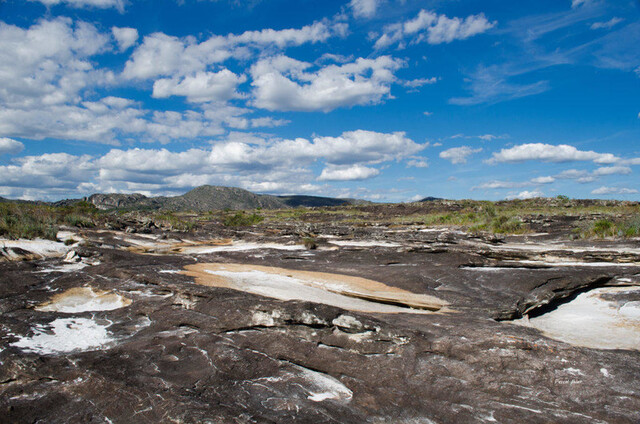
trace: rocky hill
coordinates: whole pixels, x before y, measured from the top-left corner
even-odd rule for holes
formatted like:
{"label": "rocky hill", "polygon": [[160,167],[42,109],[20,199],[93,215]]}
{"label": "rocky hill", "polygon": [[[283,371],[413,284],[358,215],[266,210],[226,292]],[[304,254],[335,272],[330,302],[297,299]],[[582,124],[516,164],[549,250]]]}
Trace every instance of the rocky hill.
{"label": "rocky hill", "polygon": [[360,200],[298,195],[288,196],[260,195],[240,188],[204,185],[196,188],[180,196],[168,197],[148,197],[141,194],[94,194],[85,199],[100,209],[146,209],[150,210],[159,209],[177,211],[201,211],[226,209],[241,210],[262,208],[267,209],[278,209],[305,206],[309,207],[330,206],[339,206],[353,204],[360,204],[369,202]]}

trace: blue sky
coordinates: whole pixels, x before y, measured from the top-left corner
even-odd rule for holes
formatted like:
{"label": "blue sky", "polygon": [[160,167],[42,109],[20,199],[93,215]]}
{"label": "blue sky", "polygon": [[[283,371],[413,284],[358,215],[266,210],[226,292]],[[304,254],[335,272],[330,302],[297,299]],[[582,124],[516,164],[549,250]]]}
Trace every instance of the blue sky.
{"label": "blue sky", "polygon": [[53,200],[102,192],[139,192],[149,195],[176,195],[203,184],[236,186],[263,193],[355,197],[378,201],[408,201],[427,196],[451,198],[497,199],[565,195],[578,198],[640,199],[640,1],[618,0],[457,1],[369,0],[317,1],[306,0],[6,0],[0,3],[0,197]]}

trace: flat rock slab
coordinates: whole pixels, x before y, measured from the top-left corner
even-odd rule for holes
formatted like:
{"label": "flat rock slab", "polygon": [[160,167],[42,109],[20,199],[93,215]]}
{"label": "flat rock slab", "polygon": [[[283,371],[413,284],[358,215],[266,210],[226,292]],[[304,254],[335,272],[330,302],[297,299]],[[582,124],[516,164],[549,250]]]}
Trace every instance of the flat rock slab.
{"label": "flat rock slab", "polygon": [[208,286],[229,288],[283,300],[298,300],[326,304],[360,312],[397,313],[423,313],[427,311],[441,311],[447,303],[433,296],[414,293],[375,281],[358,277],[321,272],[305,271],[255,265],[220,263],[200,263],[187,266],[184,274],[195,278],[197,283]]}
{"label": "flat rock slab", "polygon": [[[328,249],[304,250],[293,229],[284,225],[262,233],[225,229],[189,239],[175,234],[142,236],[108,231],[84,231],[85,245],[75,247],[85,266],[69,267],[60,258],[0,263],[0,421],[16,423],[134,422],[235,423],[291,422],[310,423],[548,423],[640,423],[640,352],[633,346],[587,347],[508,320],[496,321],[496,314],[513,319],[523,312],[542,311],[538,319],[564,309],[584,295],[598,295],[599,308],[612,305],[626,318],[635,318],[636,293],[631,289],[640,285],[640,268],[613,242],[606,242],[606,256],[569,241],[547,240],[567,253],[553,255],[576,264],[568,267],[547,261],[549,249],[515,248],[526,241],[511,237],[493,250],[494,241],[447,229],[426,231],[409,227],[357,227],[318,224],[313,230],[339,243]],[[619,293],[597,292],[616,286]],[[524,261],[550,262],[541,267]],[[597,259],[603,266],[584,265]]]}

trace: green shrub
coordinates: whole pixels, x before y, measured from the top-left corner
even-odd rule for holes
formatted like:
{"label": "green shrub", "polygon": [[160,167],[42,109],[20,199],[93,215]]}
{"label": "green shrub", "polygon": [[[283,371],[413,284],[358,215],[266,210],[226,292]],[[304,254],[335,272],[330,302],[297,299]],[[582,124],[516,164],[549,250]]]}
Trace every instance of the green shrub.
{"label": "green shrub", "polygon": [[312,250],[317,248],[317,241],[315,238],[311,237],[306,237],[303,239],[303,243],[306,249]]}
{"label": "green shrub", "polygon": [[187,218],[183,218],[174,214],[173,212],[162,212],[154,216],[154,220],[158,222],[161,226],[166,227],[170,227],[171,230],[182,232],[189,232],[196,228],[197,224],[191,220]]}
{"label": "green shrub", "polygon": [[260,215],[255,213],[249,214],[242,212],[238,212],[233,215],[227,215],[223,221],[223,225],[228,227],[245,226],[251,226],[260,223],[264,218]]}
{"label": "green shrub", "polygon": [[592,227],[592,231],[596,236],[600,237],[604,237],[611,236],[615,235],[615,228],[614,223],[606,219],[602,219],[595,222]]}
{"label": "green shrub", "polygon": [[621,225],[620,231],[622,236],[627,237],[640,237],[640,217],[635,217],[628,220]]}
{"label": "green shrub", "polygon": [[482,207],[482,211],[485,216],[491,218],[495,217],[496,215],[496,210],[495,206],[491,204],[487,204]]}
{"label": "green shrub", "polygon": [[21,203],[6,202],[0,204],[0,236],[13,239],[22,238],[32,239],[35,238],[42,238],[56,240],[57,230],[56,221],[55,216],[50,207],[39,205],[32,205]]}
{"label": "green shrub", "polygon": [[523,231],[523,225],[522,221],[518,218],[510,218],[502,215],[493,219],[491,223],[491,228],[494,233],[517,233]]}
{"label": "green shrub", "polygon": [[86,228],[93,228],[95,225],[92,219],[86,216],[75,214],[67,215],[64,219],[65,222],[70,225],[75,227]]}

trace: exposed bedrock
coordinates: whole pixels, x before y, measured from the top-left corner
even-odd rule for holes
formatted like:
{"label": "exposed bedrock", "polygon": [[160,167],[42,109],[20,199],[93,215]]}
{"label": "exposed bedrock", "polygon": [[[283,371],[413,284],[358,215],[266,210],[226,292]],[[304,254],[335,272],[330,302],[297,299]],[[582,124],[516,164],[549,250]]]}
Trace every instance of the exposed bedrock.
{"label": "exposed bedrock", "polygon": [[516,303],[512,308],[496,312],[493,317],[498,321],[519,319],[524,316],[535,317],[543,314],[555,308],[559,305],[567,302],[571,300],[581,293],[603,286],[612,280],[612,276],[606,275],[591,276],[591,277],[569,275],[558,277],[550,278],[530,291],[520,299]]}
{"label": "exposed bedrock", "polygon": [[[299,244],[298,236],[244,231],[222,233],[191,240],[172,234],[133,235],[117,232],[86,232],[87,242],[78,250],[86,266],[73,268],[61,258],[0,263],[0,422],[82,423],[86,422],[285,423],[490,423],[640,423],[640,352],[630,347],[614,349],[590,348],[553,338],[538,329],[491,318],[499,310],[502,320],[538,314],[597,287],[638,286],[640,269],[636,264],[518,266],[513,260],[490,259],[477,253],[477,246],[516,250],[531,261],[538,245],[526,249],[509,240],[499,244],[452,231],[426,232],[379,228],[359,229],[357,235],[338,235],[342,231],[329,225],[313,229],[325,237],[316,250],[280,248]],[[284,290],[290,283],[302,290],[308,285],[347,297],[361,287],[377,293],[364,299],[372,309],[353,308],[350,304],[327,304],[319,297],[285,299],[260,292],[266,283],[250,279],[272,271],[269,284]],[[628,315],[636,312],[637,292],[628,293],[623,304],[619,294],[601,294]],[[203,286],[185,269],[227,279]],[[442,310],[417,309],[412,300],[437,301]],[[399,311],[380,313],[377,305],[397,306]],[[175,241],[181,245],[179,250],[164,249]],[[210,243],[228,237],[231,242]]]}

